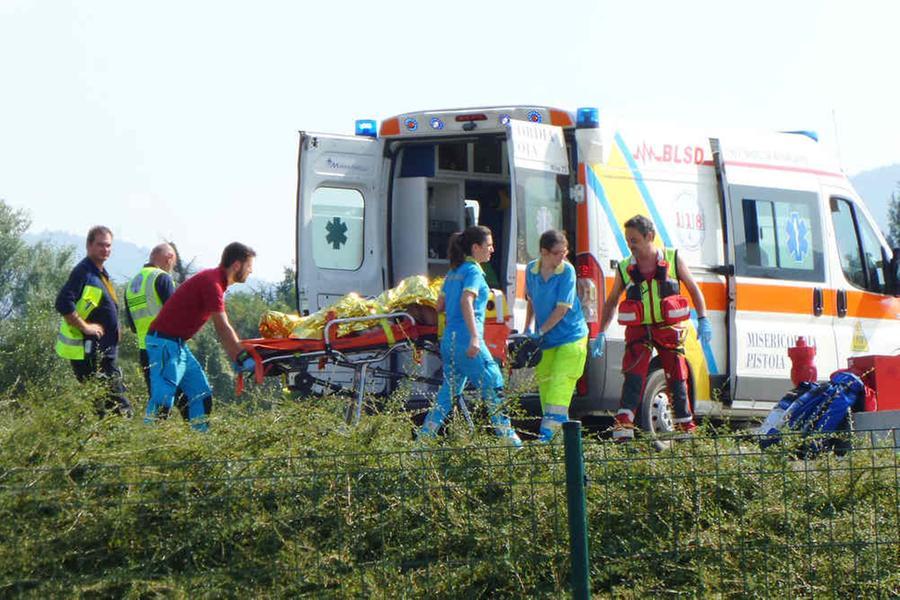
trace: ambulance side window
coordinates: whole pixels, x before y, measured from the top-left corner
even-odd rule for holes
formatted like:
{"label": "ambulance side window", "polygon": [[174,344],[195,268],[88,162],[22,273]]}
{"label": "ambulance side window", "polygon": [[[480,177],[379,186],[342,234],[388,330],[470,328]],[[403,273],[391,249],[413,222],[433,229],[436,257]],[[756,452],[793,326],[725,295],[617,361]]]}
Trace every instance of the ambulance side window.
{"label": "ambulance side window", "polygon": [[817,201],[817,195],[813,193],[765,188],[752,188],[741,186],[731,186],[731,195],[735,209],[735,240],[736,274],[742,276],[819,282],[825,280],[822,236]]}
{"label": "ambulance side window", "polygon": [[883,249],[872,227],[861,212],[857,211],[851,202],[842,198],[831,198],[830,203],[841,267],[848,282],[856,287],[878,293],[887,293],[885,271],[886,257]]}
{"label": "ambulance side window", "polygon": [[323,269],[358,270],[363,263],[364,197],[358,190],[346,188],[320,187],[313,194],[311,200],[312,223],[311,227],[313,259],[316,266]]}

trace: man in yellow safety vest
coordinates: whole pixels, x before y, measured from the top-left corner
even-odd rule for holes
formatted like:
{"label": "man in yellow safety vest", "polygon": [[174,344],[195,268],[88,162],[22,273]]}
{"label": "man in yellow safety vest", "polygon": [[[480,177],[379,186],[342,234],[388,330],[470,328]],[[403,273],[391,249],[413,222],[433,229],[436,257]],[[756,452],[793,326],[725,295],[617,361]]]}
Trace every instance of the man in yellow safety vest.
{"label": "man in yellow safety vest", "polygon": [[95,376],[107,381],[109,392],[104,408],[97,411],[102,415],[107,410],[114,409],[120,414],[131,417],[132,413],[131,405],[125,395],[125,388],[121,372],[117,365],[119,337],[117,294],[104,265],[110,256],[113,237],[111,230],[104,226],[95,226],[89,230],[86,243],[87,256],[74,267],[66,283],[58,293],[54,306],[62,317],[55,348],[58,355],[70,361],[75,375],[79,382]]}
{"label": "man in yellow safety vest", "polygon": [[[177,261],[177,254],[173,246],[167,243],[161,243],[153,248],[145,265],[130,281],[125,292],[126,321],[132,331],[136,333],[139,350],[139,358],[148,392],[150,394],[149,362],[146,347],[146,336],[151,324],[159,313],[163,305],[176,290],[171,275]],[[184,418],[187,419],[187,399],[179,388],[174,402]]]}

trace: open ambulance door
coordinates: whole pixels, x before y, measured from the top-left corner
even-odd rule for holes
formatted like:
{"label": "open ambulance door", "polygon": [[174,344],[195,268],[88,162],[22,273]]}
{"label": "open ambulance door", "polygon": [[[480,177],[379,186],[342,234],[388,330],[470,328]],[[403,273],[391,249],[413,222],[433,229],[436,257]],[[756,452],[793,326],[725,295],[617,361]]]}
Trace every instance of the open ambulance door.
{"label": "open ambulance door", "polygon": [[790,189],[775,186],[767,165],[728,164],[728,147],[714,139],[711,143],[723,210],[727,289],[728,373],[731,404],[733,409],[765,410],[792,389],[787,349],[795,345],[797,336],[804,336],[815,346],[820,373],[835,365],[835,348],[831,317],[825,309],[825,290],[828,285],[825,261],[822,202],[814,179],[806,190],[795,178]]}
{"label": "open ambulance door", "polygon": [[[511,180],[510,219],[510,233],[504,238],[510,241],[504,250],[507,278],[505,291],[509,299],[516,298],[516,326],[520,331],[524,324],[524,269],[526,264],[539,256],[539,241],[542,233],[550,228],[563,229],[563,199],[568,197],[568,178],[570,171],[564,133],[561,127],[511,119],[509,123],[508,155]],[[515,296],[517,289],[517,276],[521,286],[519,297]]]}
{"label": "open ambulance door", "polygon": [[296,241],[297,289],[301,315],[329,305],[350,291],[365,297],[380,294],[384,289],[386,207],[383,180],[383,141],[375,138],[300,132]]}

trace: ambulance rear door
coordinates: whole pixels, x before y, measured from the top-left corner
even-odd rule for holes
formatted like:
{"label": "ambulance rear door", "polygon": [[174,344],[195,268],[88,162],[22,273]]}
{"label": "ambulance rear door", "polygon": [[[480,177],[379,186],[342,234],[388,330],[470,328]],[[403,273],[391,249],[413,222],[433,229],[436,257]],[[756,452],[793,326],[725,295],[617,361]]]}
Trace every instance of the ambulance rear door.
{"label": "ambulance rear door", "polygon": [[[526,121],[511,120],[509,124],[508,156],[511,179],[511,214],[512,232],[508,239],[515,240],[515,245],[509,244],[510,251],[507,260],[507,295],[513,295],[519,287],[524,287],[524,265],[539,256],[539,242],[541,234],[548,229],[563,229],[564,208],[563,201],[568,194],[570,169],[564,132],[561,127]],[[516,319],[516,325],[520,330],[524,323],[524,308],[519,304]],[[518,280],[512,278],[515,273]]]}
{"label": "ambulance rear door", "polygon": [[301,313],[312,312],[329,305],[349,292],[356,292],[365,297],[380,294],[384,289],[385,246],[384,241],[386,206],[383,179],[383,141],[377,138],[300,132],[296,241],[297,261],[297,287]]}

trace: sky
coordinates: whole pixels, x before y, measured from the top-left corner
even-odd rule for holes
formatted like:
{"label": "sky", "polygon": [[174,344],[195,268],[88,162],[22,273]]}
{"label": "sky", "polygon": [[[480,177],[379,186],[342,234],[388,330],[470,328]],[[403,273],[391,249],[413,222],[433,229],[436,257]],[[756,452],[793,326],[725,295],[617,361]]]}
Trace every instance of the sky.
{"label": "sky", "polygon": [[900,162],[900,81],[898,77],[900,1],[755,0],[751,2],[558,0],[552,2],[463,0],[448,2],[345,0],[341,2],[169,0],[0,0],[0,197],[13,207],[28,209],[34,234],[49,229],[83,234],[92,224],[106,224],[120,238],[148,247],[169,239],[200,266],[213,266],[226,243],[239,239],[257,249],[256,276],[275,281],[293,261],[298,130],[352,134],[355,118],[381,119],[407,111],[505,104],[538,104],[574,110],[580,106],[598,106],[603,118],[625,117],[686,126],[816,130],[848,174]]}

